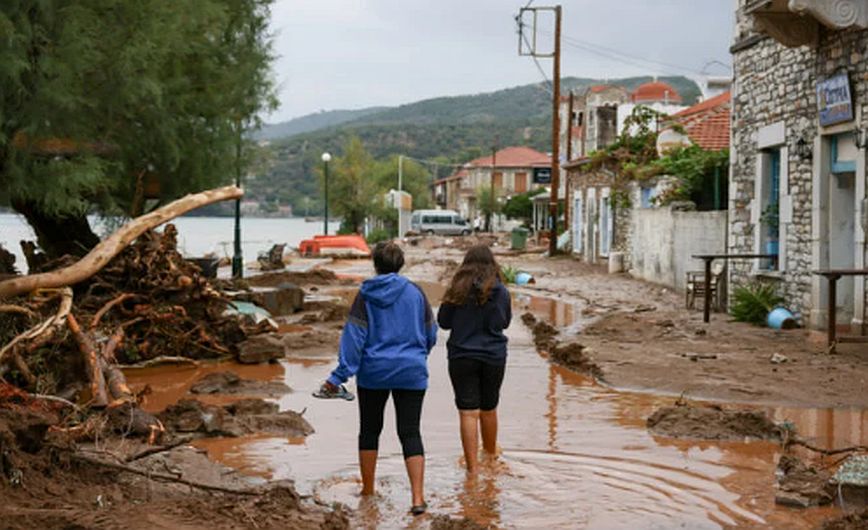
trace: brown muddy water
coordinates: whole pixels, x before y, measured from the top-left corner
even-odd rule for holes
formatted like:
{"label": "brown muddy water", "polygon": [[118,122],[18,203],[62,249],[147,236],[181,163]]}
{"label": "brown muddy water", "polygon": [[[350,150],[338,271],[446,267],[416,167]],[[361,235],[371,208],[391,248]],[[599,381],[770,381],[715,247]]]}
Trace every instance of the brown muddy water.
{"label": "brown muddy water", "polygon": [[[510,353],[500,408],[500,462],[485,468],[475,480],[468,480],[461,465],[457,417],[446,368],[445,335],[442,331],[429,359],[430,383],[423,412],[422,428],[427,457],[426,492],[431,513],[464,516],[499,528],[704,529],[735,527],[807,529],[838,513],[837,508],[790,509],[774,505],[774,469],[779,452],[774,444],[763,442],[703,442],[675,440],[652,436],[645,428],[645,420],[657,406],[672,403],[672,398],[604,389],[591,380],[550,363],[534,349],[529,333],[516,318],[509,331]],[[356,509],[354,528],[427,528],[428,519],[408,516],[410,500],[392,409],[388,408],[378,467],[378,496],[372,500],[360,500],[356,456],[357,408],[355,403],[316,400],[310,396],[334,366],[334,352],[324,351],[321,358],[288,359],[279,364],[250,367],[232,363],[140,370],[128,374],[134,388],[149,384],[153,391],[146,406],[155,411],[183,396],[196,379],[209,372],[229,369],[246,378],[283,381],[294,390],[278,400],[282,408],[302,410],[317,432],[306,439],[286,439],[261,436],[196,442],[213,458],[260,479],[294,479],[300,490],[327,502],[338,501]],[[820,446],[837,447],[868,443],[868,412],[860,409],[798,409],[776,408],[767,410],[777,420],[793,421],[802,435]],[[516,304],[565,326],[575,321],[580,308],[544,300],[516,298]]]}

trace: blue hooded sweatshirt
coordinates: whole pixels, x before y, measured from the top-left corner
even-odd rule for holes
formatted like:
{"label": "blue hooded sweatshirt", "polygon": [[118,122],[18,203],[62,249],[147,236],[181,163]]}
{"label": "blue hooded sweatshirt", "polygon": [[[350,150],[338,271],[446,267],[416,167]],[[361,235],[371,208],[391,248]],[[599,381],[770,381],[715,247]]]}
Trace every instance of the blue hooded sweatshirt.
{"label": "blue hooded sweatshirt", "polygon": [[436,342],[437,326],[430,306],[422,290],[403,276],[391,273],[365,280],[351,307],[349,316],[341,337],[338,366],[328,378],[328,382],[339,386],[355,374],[358,386],[370,389],[393,389],[422,390],[427,388],[428,377],[427,356]]}

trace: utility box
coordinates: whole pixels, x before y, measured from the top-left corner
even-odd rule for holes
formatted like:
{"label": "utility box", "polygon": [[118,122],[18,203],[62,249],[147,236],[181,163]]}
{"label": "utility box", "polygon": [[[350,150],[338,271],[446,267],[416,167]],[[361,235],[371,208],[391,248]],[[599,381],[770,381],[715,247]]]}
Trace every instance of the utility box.
{"label": "utility box", "polygon": [[517,227],[512,230],[511,235],[511,246],[512,250],[525,250],[527,245],[527,241],[529,230],[523,227]]}

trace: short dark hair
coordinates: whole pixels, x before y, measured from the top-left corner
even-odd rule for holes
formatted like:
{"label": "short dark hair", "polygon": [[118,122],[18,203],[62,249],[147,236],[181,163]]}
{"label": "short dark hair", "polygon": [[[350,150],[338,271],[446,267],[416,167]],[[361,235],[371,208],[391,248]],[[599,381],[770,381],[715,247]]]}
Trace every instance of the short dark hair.
{"label": "short dark hair", "polygon": [[402,249],[396,244],[392,242],[380,242],[374,247],[373,256],[374,266],[377,274],[383,274],[396,273],[404,266],[404,255]]}

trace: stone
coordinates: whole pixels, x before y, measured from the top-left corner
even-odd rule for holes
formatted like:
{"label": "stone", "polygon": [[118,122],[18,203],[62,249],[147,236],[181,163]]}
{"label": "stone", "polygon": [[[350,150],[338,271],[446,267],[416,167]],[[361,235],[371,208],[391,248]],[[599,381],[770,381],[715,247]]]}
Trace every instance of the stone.
{"label": "stone", "polygon": [[257,364],[275,361],[286,356],[285,346],[281,340],[273,334],[261,334],[249,338],[238,345],[238,350],[237,361],[243,364]]}
{"label": "stone", "polygon": [[274,287],[266,287],[258,288],[254,291],[239,293],[234,299],[253,303],[265,309],[273,316],[283,316],[292,314],[302,310],[304,303],[304,291],[298,286],[291,283],[281,283]]}

